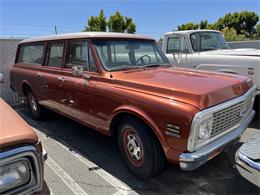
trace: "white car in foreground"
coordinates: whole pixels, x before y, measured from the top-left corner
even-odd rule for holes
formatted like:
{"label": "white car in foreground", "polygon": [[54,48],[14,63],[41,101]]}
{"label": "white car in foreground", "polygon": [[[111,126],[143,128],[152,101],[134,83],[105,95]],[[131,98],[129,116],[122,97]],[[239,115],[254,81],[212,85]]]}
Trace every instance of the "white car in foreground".
{"label": "white car in foreground", "polygon": [[257,132],[254,136],[250,138],[247,142],[243,144],[236,154],[236,167],[239,173],[245,178],[260,188],[260,143],[259,145],[260,139],[260,132]]}
{"label": "white car in foreground", "polygon": [[257,86],[257,94],[260,94],[260,50],[254,49],[230,49],[228,45],[225,41],[224,37],[219,31],[211,30],[191,30],[187,31],[181,31],[169,32],[164,35],[164,40],[162,48],[164,52],[172,64],[176,66],[187,68],[193,68],[202,69],[227,73],[238,74],[250,77]]}

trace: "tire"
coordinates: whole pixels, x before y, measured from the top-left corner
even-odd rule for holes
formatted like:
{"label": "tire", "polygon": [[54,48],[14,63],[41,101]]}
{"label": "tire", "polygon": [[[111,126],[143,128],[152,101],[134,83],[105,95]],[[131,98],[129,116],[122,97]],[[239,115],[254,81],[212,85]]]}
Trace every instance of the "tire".
{"label": "tire", "polygon": [[148,179],[162,172],[163,168],[164,168],[165,158],[164,154],[159,142],[152,133],[150,128],[145,124],[143,122],[132,117],[128,117],[123,119],[119,125],[117,138],[118,142],[119,149],[127,167],[134,176],[139,179],[142,180]]}
{"label": "tire", "polygon": [[27,93],[27,101],[29,109],[29,110],[31,114],[34,119],[39,119],[43,118],[44,114],[44,111],[41,105],[40,106],[34,94],[30,91]]}

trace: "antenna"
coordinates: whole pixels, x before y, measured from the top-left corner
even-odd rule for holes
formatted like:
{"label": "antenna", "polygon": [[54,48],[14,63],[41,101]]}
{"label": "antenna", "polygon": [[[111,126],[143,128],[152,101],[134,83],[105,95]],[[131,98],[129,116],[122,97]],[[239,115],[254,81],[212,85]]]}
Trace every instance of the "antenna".
{"label": "antenna", "polygon": [[57,34],[57,29],[56,25],[54,26],[55,34]]}

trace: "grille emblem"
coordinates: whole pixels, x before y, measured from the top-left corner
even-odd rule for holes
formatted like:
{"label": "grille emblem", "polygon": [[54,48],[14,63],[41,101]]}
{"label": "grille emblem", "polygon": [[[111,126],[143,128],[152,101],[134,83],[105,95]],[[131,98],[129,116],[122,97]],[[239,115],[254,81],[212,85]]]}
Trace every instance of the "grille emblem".
{"label": "grille emblem", "polygon": [[240,113],[240,117],[243,117],[246,113],[246,107],[245,109],[244,107]]}

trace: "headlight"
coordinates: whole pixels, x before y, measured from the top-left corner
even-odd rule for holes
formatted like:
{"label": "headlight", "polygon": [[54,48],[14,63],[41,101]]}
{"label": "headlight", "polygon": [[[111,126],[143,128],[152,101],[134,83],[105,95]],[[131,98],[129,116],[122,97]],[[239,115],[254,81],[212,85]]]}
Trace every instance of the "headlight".
{"label": "headlight", "polygon": [[197,142],[199,143],[206,140],[210,137],[212,129],[213,121],[213,117],[211,116],[207,118],[202,121],[201,121],[199,129],[198,134]]}
{"label": "headlight", "polygon": [[0,167],[0,193],[5,192],[9,190],[13,189],[19,186],[21,186],[29,182],[30,180],[30,170],[29,161],[26,159],[21,159],[21,160],[8,164],[6,164]]}

